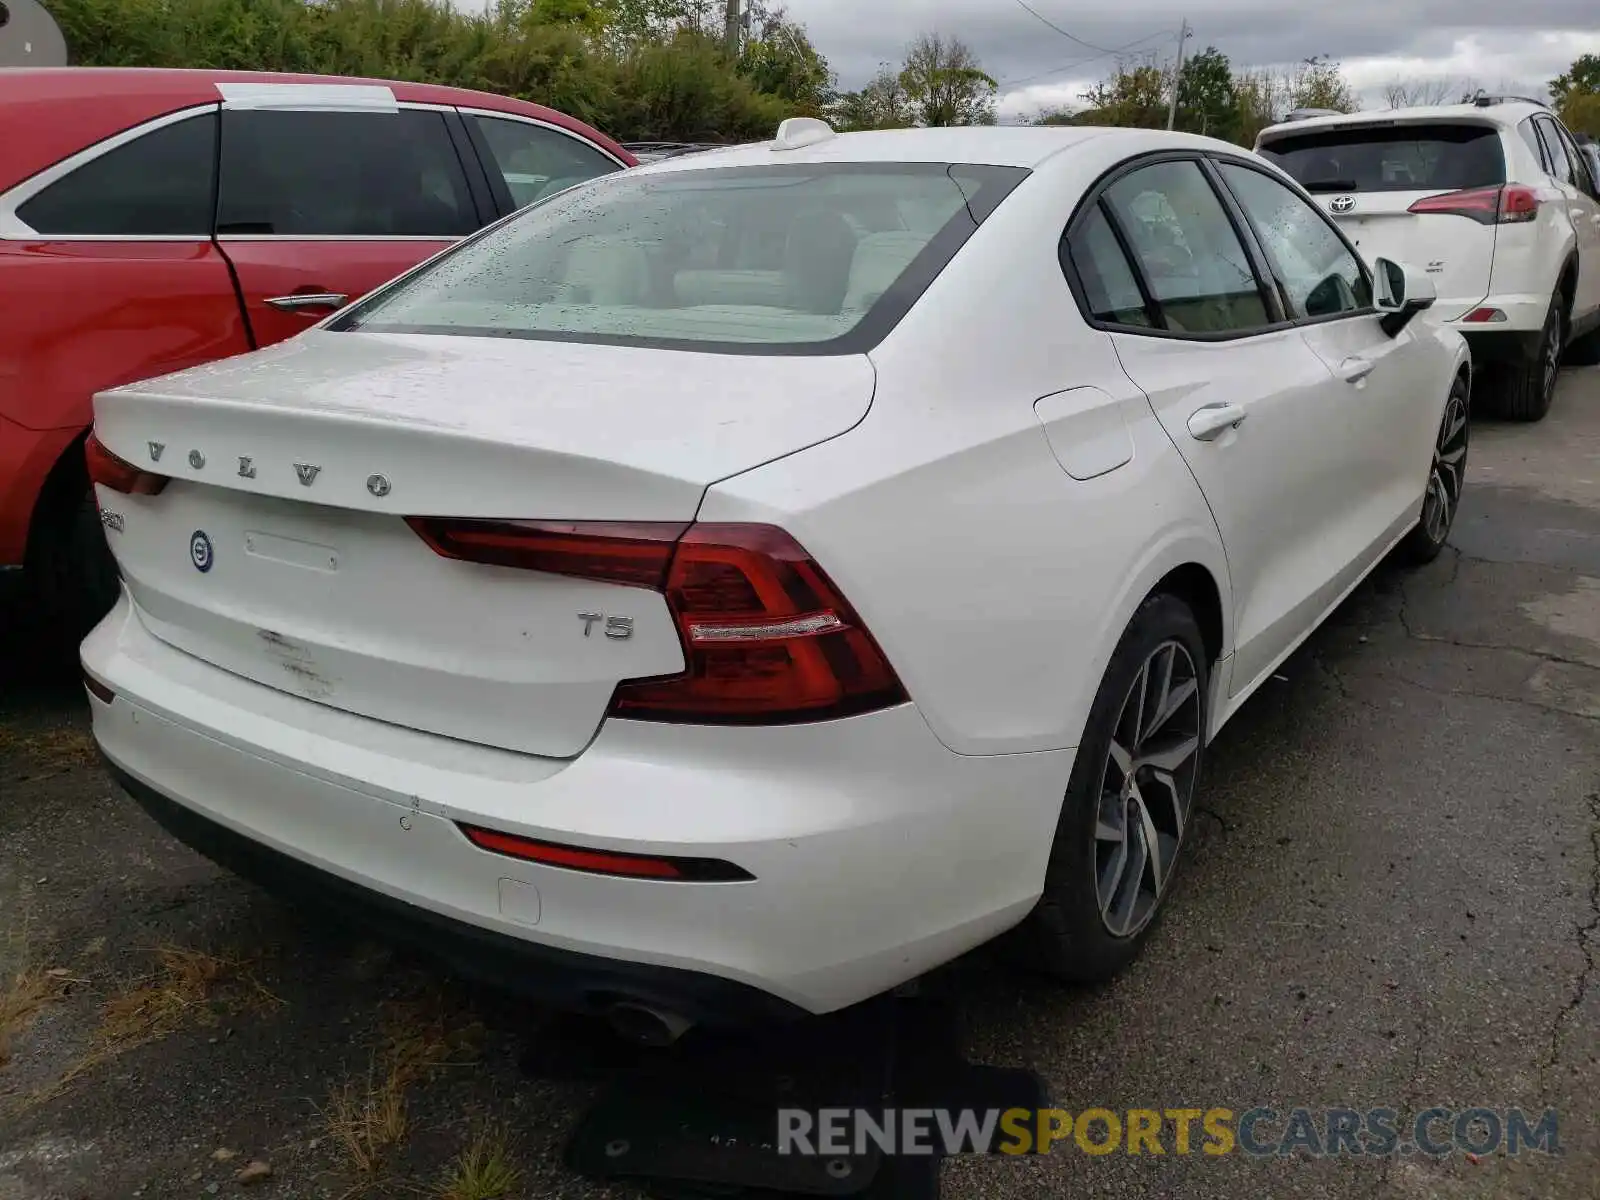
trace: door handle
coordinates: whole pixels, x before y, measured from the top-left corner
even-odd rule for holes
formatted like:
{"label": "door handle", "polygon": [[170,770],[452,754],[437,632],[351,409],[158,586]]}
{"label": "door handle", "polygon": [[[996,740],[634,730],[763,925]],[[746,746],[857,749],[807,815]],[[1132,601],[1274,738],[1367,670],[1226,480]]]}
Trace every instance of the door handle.
{"label": "door handle", "polygon": [[1187,423],[1188,430],[1194,439],[1211,442],[1228,429],[1235,429],[1246,419],[1247,411],[1239,405],[1220,402],[1206,405],[1192,413]]}
{"label": "door handle", "polygon": [[1358,383],[1372,373],[1374,365],[1371,361],[1356,356],[1352,356],[1344,359],[1339,365],[1337,373],[1340,378],[1349,383]]}
{"label": "door handle", "polygon": [[289,312],[323,310],[334,311],[344,307],[348,297],[344,294],[325,292],[305,292],[264,299],[264,303],[278,310]]}

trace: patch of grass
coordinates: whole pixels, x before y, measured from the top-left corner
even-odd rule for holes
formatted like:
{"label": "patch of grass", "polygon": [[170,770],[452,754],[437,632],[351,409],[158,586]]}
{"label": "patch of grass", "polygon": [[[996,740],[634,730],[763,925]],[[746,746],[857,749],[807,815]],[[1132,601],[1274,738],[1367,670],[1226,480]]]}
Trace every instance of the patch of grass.
{"label": "patch of grass", "polygon": [[0,985],[0,1067],[9,1061],[12,1041],[48,1002],[60,995],[63,983],[35,967],[25,966],[14,972],[9,980]]}
{"label": "patch of grass", "polygon": [[19,759],[29,770],[23,778],[44,778],[93,764],[98,757],[95,743],[91,734],[85,730],[71,727],[51,728],[26,735],[10,728],[0,727],[0,757]]}
{"label": "patch of grass", "polygon": [[0,1067],[9,1061],[13,1039],[22,1032],[45,1005],[61,996],[70,981],[61,970],[47,971],[37,966],[32,952],[28,914],[31,907],[29,894],[25,892],[18,906],[23,918],[16,928],[7,931],[3,939],[5,954],[0,956]]}
{"label": "patch of grass", "polygon": [[383,1069],[375,1058],[369,1066],[368,1078],[363,1086],[350,1080],[332,1090],[327,1110],[322,1112],[328,1135],[343,1153],[348,1167],[361,1176],[374,1176],[385,1163],[389,1153],[404,1137],[407,1129],[406,1082],[392,1064]]}
{"label": "patch of grass", "polygon": [[502,1126],[487,1126],[478,1130],[469,1144],[444,1170],[435,1194],[439,1200],[497,1200],[511,1192],[520,1180],[520,1172],[511,1162],[508,1131]]}
{"label": "patch of grass", "polygon": [[219,1011],[231,1011],[233,1006],[218,995],[225,986],[241,986],[246,997],[241,1006],[258,1009],[278,1007],[282,1002],[257,981],[244,960],[165,944],[157,949],[157,967],[152,973],[129,980],[103,1002],[100,1023],[92,1037],[90,1046],[53,1084],[21,1100],[19,1108],[28,1108],[61,1094],[80,1077],[138,1047],[152,1043],[191,1023],[214,1024]]}
{"label": "patch of grass", "polygon": [[438,1069],[469,1059],[480,1028],[476,1023],[456,1021],[442,997],[434,994],[421,1000],[392,1005],[385,1015],[379,1048],[372,1056],[365,1081],[348,1080],[332,1089],[327,1107],[319,1111],[331,1141],[342,1151],[346,1167],[362,1180],[352,1192],[359,1192],[375,1184],[395,1148],[403,1141],[408,1130],[407,1091],[413,1083]]}

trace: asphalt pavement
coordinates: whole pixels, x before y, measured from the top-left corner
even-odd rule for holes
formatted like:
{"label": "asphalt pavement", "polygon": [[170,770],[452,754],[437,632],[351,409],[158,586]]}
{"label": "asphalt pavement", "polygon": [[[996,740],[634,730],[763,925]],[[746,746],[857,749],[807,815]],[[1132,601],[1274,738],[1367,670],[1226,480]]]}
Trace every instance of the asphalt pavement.
{"label": "asphalt pavement", "polygon": [[[954,1157],[941,1171],[945,1197],[1531,1197],[1558,1200],[1600,1197],[1600,368],[1565,372],[1550,417],[1535,426],[1475,423],[1465,502],[1447,554],[1426,569],[1380,568],[1236,718],[1209,752],[1197,836],[1180,889],[1138,964],[1107,987],[1061,990],[975,954],[927,980],[925,993],[961,1012],[969,1060],[1037,1070],[1065,1110],[1273,1110],[1259,1128],[1281,1140],[1293,1109],[1392,1110],[1403,1133],[1429,1108],[1557,1113],[1559,1152],[1341,1155],[1177,1152],[1086,1152],[1070,1139],[1045,1156]],[[109,783],[90,753],[85,705],[72,665],[14,595],[0,595],[0,1200],[125,1200],[129,1197],[494,1195],[483,1164],[500,1158],[517,1176],[508,1196],[636,1196],[581,1180],[561,1164],[567,1132],[598,1090],[592,1080],[533,1078],[518,1063],[560,1034],[543,1016],[278,904],[172,842]]]}

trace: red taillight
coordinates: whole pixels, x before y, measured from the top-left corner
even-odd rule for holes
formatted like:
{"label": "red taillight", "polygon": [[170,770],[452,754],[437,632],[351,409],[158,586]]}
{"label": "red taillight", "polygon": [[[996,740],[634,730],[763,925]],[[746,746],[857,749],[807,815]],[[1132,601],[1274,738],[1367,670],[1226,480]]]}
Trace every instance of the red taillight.
{"label": "red taillight", "polygon": [[618,687],[610,712],[638,719],[709,723],[779,723],[839,717],[899,703],[907,698],[898,678],[861,621],[819,565],[785,532],[771,525],[699,524],[692,526],[676,546],[664,592],[677,621],[688,664],[687,672],[667,679],[627,681]]}
{"label": "red taillight", "polygon": [[734,864],[715,859],[630,855],[550,843],[465,824],[458,826],[469,840],[482,849],[528,861],[590,873],[646,879],[692,882],[734,882],[752,880],[754,876]]}
{"label": "red taillight", "polygon": [[1467,189],[1423,198],[1408,207],[1410,213],[1455,215],[1467,217],[1483,224],[1516,223],[1536,220],[1539,206],[1538,194],[1530,187],[1512,184],[1501,187]]}
{"label": "red taillight", "polygon": [[90,694],[103,703],[110,704],[115,701],[115,694],[113,690],[90,674],[85,670],[82,675],[86,689]]}
{"label": "red taillight", "polygon": [[155,495],[161,492],[168,483],[168,477],[142,470],[109,451],[91,430],[85,444],[85,456],[89,477],[92,482],[123,494]]}
{"label": "red taillight", "polygon": [[768,525],[486,521],[410,518],[410,524],[436,552],[449,557],[649,588],[664,593],[678,629],[688,667],[680,675],[622,681],[613,697],[610,714],[635,719],[690,723],[767,724],[818,720],[855,714],[903,702],[907,694],[865,626],[820,566],[785,531]]}
{"label": "red taillight", "polygon": [[454,520],[414,517],[406,519],[413,529],[440,555],[461,560],[532,570],[661,590],[675,543],[689,525],[685,522],[587,522]]}

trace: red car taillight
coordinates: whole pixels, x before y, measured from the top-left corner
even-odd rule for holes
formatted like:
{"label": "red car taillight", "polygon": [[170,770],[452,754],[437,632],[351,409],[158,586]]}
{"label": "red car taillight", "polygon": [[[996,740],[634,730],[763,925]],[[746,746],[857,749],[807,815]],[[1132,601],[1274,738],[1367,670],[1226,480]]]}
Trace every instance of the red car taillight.
{"label": "red car taillight", "polygon": [[85,455],[90,481],[123,494],[154,495],[161,492],[169,481],[166,476],[142,470],[109,451],[91,430],[85,444]]}
{"label": "red car taillight", "polygon": [[676,622],[688,669],[676,676],[622,681],[612,699],[610,714],[633,719],[718,724],[765,724],[807,721],[851,715],[903,702],[907,696],[896,674],[856,613],[819,565],[785,531],[769,525],[570,522],[505,522],[412,518],[409,523],[435,551],[448,557],[646,587],[664,594]]}
{"label": "red car taillight", "polygon": [[1417,201],[1408,208],[1410,213],[1455,215],[1467,217],[1483,224],[1518,223],[1536,220],[1540,202],[1533,188],[1511,184],[1506,186],[1469,189],[1427,197]]}

